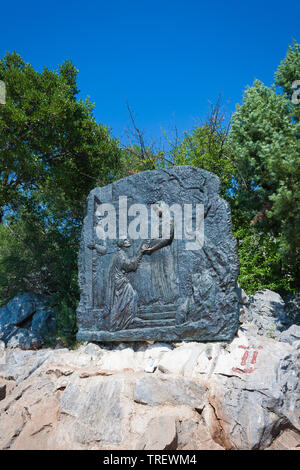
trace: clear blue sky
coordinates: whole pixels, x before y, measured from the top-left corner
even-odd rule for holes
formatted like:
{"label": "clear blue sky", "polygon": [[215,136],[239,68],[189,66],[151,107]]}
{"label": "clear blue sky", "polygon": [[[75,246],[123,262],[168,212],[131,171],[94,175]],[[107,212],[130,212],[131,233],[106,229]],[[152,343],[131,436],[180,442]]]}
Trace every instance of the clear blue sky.
{"label": "clear blue sky", "polygon": [[113,135],[120,137],[129,121],[126,105],[126,99],[135,112],[139,125],[146,130],[148,135],[157,138],[160,134],[160,127],[168,128],[171,122],[181,131],[192,127],[197,119],[204,119],[208,111],[209,101],[215,101],[220,91],[230,112],[241,99],[245,87],[252,84],[255,76],[270,86],[275,71],[293,38],[300,40],[300,2],[294,0],[289,2],[267,1],[235,1],[169,0],[153,1],[119,0],[54,1],[48,2],[30,0],[1,2],[0,57],[8,51],[16,50],[24,59],[40,71],[44,65],[55,70],[66,58],[72,60],[79,70],[79,85],[82,97],[89,95],[96,105],[95,114],[96,120],[112,127]]}

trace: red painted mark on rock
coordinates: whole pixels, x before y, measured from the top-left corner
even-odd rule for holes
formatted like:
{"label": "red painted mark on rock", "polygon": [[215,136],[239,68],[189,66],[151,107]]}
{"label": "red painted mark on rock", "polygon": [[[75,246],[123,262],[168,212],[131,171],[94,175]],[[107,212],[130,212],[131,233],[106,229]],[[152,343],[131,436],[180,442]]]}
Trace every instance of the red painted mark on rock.
{"label": "red painted mark on rock", "polygon": [[249,355],[249,353],[246,349],[245,352],[242,358],[241,362],[241,366],[245,366]]}
{"label": "red painted mark on rock", "polygon": [[[254,346],[248,346],[239,345],[238,347],[244,350],[245,351],[241,359],[241,364],[239,365],[243,367],[246,366],[249,361],[249,357],[251,350],[253,350],[253,354],[251,356],[250,364],[253,365],[255,364],[258,356],[258,350],[262,350],[264,348],[261,346],[256,347]],[[231,369],[233,372],[242,373],[250,373],[254,372],[255,368],[252,367],[248,368],[244,368],[236,367]]]}

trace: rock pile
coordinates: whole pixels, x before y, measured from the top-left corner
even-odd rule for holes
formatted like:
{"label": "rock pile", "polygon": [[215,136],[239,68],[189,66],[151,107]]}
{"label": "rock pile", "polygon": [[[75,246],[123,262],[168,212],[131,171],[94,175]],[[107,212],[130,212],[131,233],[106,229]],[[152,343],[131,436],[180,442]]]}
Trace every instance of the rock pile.
{"label": "rock pile", "polygon": [[[75,351],[64,349],[34,351],[6,350],[6,363],[0,366],[0,448],[7,449],[232,449],[300,448],[300,392],[299,373],[300,345],[297,340],[291,344],[239,331],[238,335],[231,344],[221,343],[138,344],[111,346],[85,344]],[[147,372],[150,363],[154,372]]]}
{"label": "rock pile", "polygon": [[[237,335],[232,342],[202,343],[197,342],[161,343],[83,344],[76,350],[58,348],[35,351],[1,346],[0,367],[0,449],[143,449],[152,450],[175,449],[300,449],[300,326],[294,325],[282,331],[276,329],[279,324],[282,328],[282,302],[269,291],[257,294],[244,305],[242,314],[247,320],[240,327]],[[258,307],[262,313],[259,324]]]}

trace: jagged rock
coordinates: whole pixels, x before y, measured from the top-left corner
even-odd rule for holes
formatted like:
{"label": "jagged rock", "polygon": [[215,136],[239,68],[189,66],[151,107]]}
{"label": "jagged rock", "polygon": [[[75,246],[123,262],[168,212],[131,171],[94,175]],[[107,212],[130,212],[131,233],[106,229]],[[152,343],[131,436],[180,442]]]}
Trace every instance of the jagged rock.
{"label": "jagged rock", "polygon": [[103,354],[99,345],[92,343],[88,343],[83,345],[77,350],[84,352],[86,354],[99,358]]}
{"label": "jagged rock", "polygon": [[0,365],[5,363],[6,359],[5,343],[2,341],[0,341]]}
{"label": "jagged rock", "polygon": [[[141,172],[119,180],[107,186],[92,190],[87,201],[87,210],[83,225],[78,261],[79,271],[80,301],[77,310],[78,340],[107,342],[114,341],[138,341],[153,340],[168,341],[189,340],[210,341],[231,340],[238,329],[238,303],[235,290],[239,269],[236,244],[232,231],[229,205],[220,197],[220,181],[216,175],[192,166],[177,166],[177,167]],[[142,217],[138,225],[140,231],[133,233],[131,221],[126,230],[118,230],[132,218],[130,212],[136,209],[138,203]],[[110,227],[115,226],[117,230],[110,229],[112,236],[106,236],[104,214],[109,210],[111,221]],[[165,217],[170,218],[169,230],[163,230],[163,237],[158,237],[159,228],[166,227]],[[195,233],[187,221],[188,216],[181,217],[189,212],[197,228]],[[149,217],[157,212],[157,217]],[[205,244],[203,241],[205,224]]]}
{"label": "jagged rock", "polygon": [[6,343],[10,347],[18,347],[24,349],[36,349],[41,347],[44,343],[45,338],[55,330],[56,326],[56,319],[55,312],[48,306],[48,297],[30,292],[17,296],[8,302],[6,306],[0,308],[0,339]]}
{"label": "jagged rock", "polygon": [[295,324],[300,325],[300,291],[299,291],[294,294],[288,294],[285,298],[285,313],[292,323]]}
{"label": "jagged rock", "polygon": [[20,326],[36,312],[36,303],[40,303],[41,298],[39,295],[32,293],[24,293],[26,294],[18,295],[10,300],[6,306],[0,308],[0,313],[1,323],[5,323]]}
{"label": "jagged rock", "polygon": [[287,429],[289,430],[284,430],[273,442],[270,447],[269,447],[265,450],[299,450],[300,448],[300,437],[298,433],[293,430]]}
{"label": "jagged rock", "polygon": [[189,343],[183,343],[175,349],[169,351],[165,354],[163,356],[159,362],[159,368],[166,373],[178,374],[179,375],[190,376],[197,362],[197,360],[200,354],[207,346],[203,343],[198,343],[193,342]]}
{"label": "jagged rock", "polygon": [[221,446],[214,441],[202,417],[198,413],[198,416],[194,415],[194,416],[188,419],[179,419],[176,421],[177,437],[177,450],[224,450],[224,447]]}
{"label": "jagged rock", "polygon": [[300,341],[300,326],[296,325],[292,325],[291,327],[281,333],[278,338],[280,340],[278,341],[286,342],[290,344],[291,344],[297,341]]}
{"label": "jagged rock", "polygon": [[247,305],[249,302],[249,297],[241,287],[240,287],[237,283],[236,292],[238,299],[240,305]]}
{"label": "jagged rock", "polygon": [[[300,430],[300,413],[299,352],[286,343],[282,343],[263,337],[249,337],[242,335],[230,345],[227,351],[223,349],[218,358],[215,365],[210,371],[204,370],[204,376],[208,378],[206,383],[209,388],[209,405],[205,415],[207,424],[211,431],[211,435],[217,435],[217,441],[226,448],[245,449],[260,449],[269,446],[276,435],[287,426]],[[231,367],[233,363],[230,357],[233,353],[236,358],[239,350],[240,355],[239,360],[234,367]]]}
{"label": "jagged rock", "polygon": [[46,336],[55,330],[56,326],[56,319],[54,311],[46,305],[41,305],[32,318],[32,322],[31,327],[32,331],[40,336]]}
{"label": "jagged rock", "polygon": [[102,355],[101,362],[101,367],[106,370],[111,370],[132,369],[136,371],[143,371],[148,364],[153,361],[158,364],[165,353],[172,350],[172,346],[170,345],[159,343],[151,345],[142,344],[137,351],[130,347],[109,351],[105,354]]}
{"label": "jagged rock", "polygon": [[4,383],[0,380],[0,401],[4,399],[5,399],[6,395],[6,384]]}
{"label": "jagged rock", "polygon": [[149,423],[145,434],[142,438],[138,445],[138,449],[145,450],[175,450],[177,447],[177,441],[176,422],[173,416],[160,416],[152,419]]}
{"label": "jagged rock", "polygon": [[62,397],[60,411],[62,414],[66,414],[74,418],[70,431],[73,435],[74,441],[83,444],[88,444],[92,442],[100,440],[104,442],[119,443],[123,438],[123,428],[122,423],[124,411],[121,406],[121,396],[124,390],[124,380],[120,378],[110,377],[91,377],[84,379],[75,381],[67,386]]}
{"label": "jagged rock", "polygon": [[153,360],[151,360],[146,366],[144,369],[144,371],[148,373],[152,373],[156,370],[157,366],[157,362]]}
{"label": "jagged rock", "polygon": [[6,357],[6,363],[1,365],[0,366],[0,376],[7,380],[13,380],[20,384],[23,381],[28,377],[36,370],[49,358],[51,354],[51,350],[31,351],[26,351],[18,349],[7,350]]}
{"label": "jagged rock", "polygon": [[[59,398],[59,392],[55,392],[54,384],[48,376],[44,375],[32,375],[14,388],[0,404],[0,449],[42,449],[49,448],[57,446],[53,431],[58,428],[58,410],[60,401]],[[66,442],[68,437],[60,436],[62,447]]]}

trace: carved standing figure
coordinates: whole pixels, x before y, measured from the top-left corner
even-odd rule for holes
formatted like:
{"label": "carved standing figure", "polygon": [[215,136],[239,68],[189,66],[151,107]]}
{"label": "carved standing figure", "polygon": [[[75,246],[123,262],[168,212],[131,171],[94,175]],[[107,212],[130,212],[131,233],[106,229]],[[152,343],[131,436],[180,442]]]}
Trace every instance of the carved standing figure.
{"label": "carved standing figure", "polygon": [[110,318],[110,330],[113,331],[124,329],[128,327],[135,317],[137,313],[137,307],[138,295],[132,286],[127,275],[129,272],[136,271],[143,255],[143,251],[141,249],[135,258],[131,259],[126,254],[124,249],[130,248],[131,244],[129,240],[125,239],[118,242],[119,249],[113,257],[110,268],[107,289],[107,301],[108,311]]}

